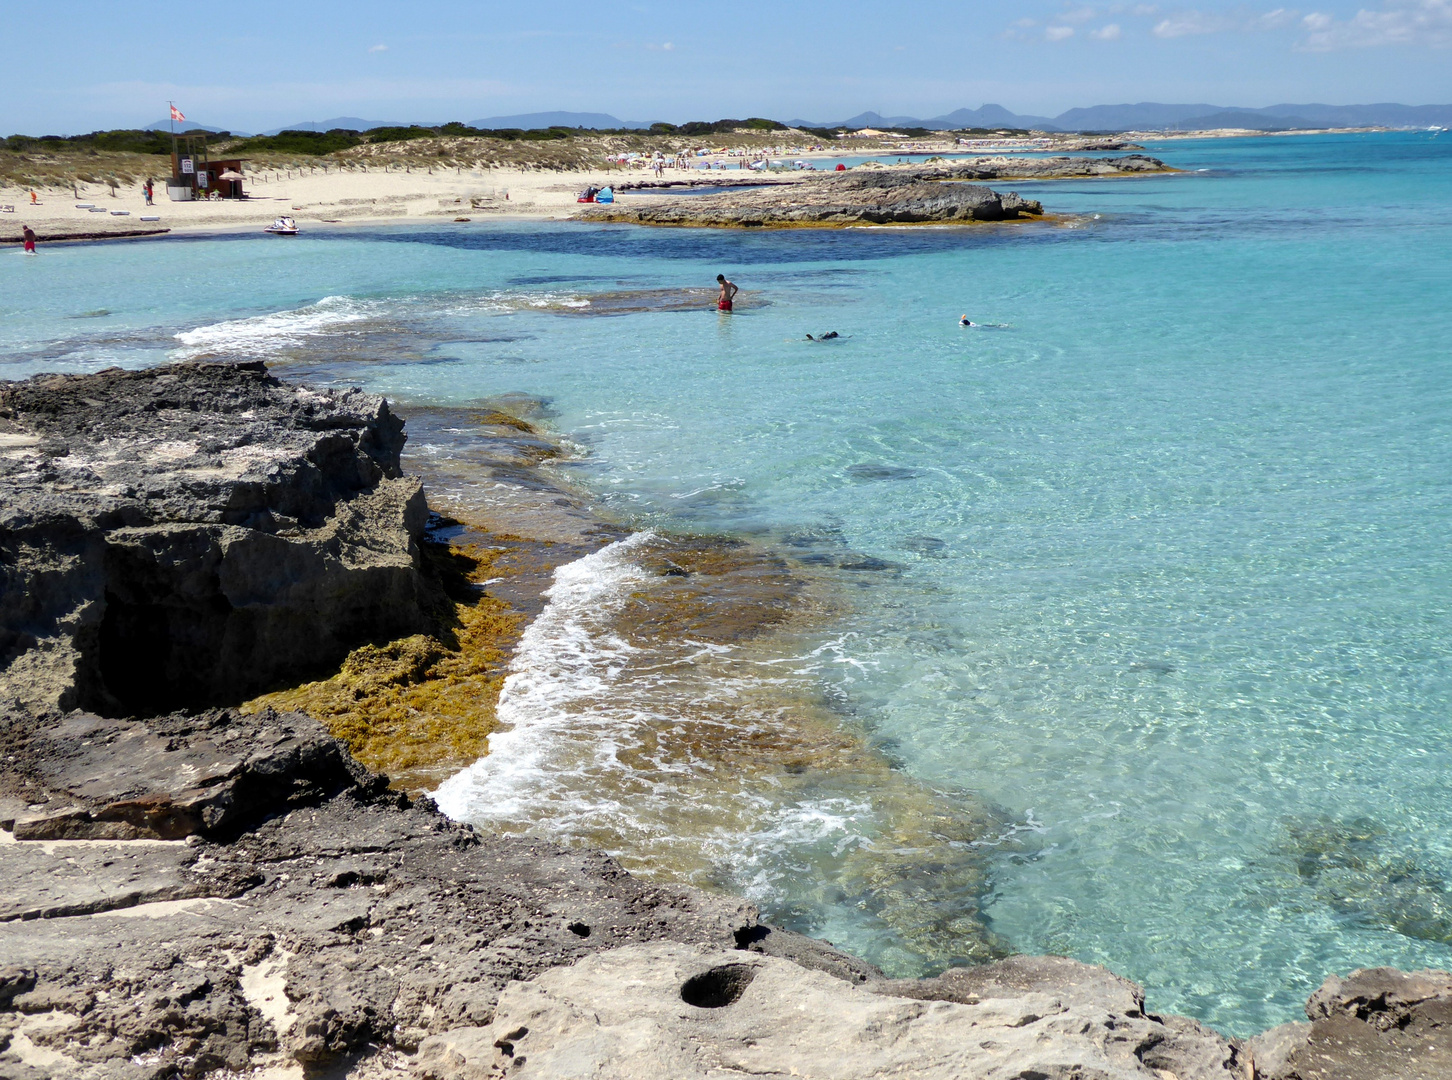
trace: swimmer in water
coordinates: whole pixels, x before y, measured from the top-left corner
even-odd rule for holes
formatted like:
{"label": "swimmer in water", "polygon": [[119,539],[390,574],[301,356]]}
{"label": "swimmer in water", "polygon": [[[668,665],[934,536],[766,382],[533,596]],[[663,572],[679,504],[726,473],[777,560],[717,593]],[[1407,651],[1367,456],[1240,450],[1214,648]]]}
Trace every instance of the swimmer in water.
{"label": "swimmer in water", "polygon": [[732,312],[734,299],[739,289],[734,283],[725,278],[724,274],[718,274],[716,279],[720,287],[717,306],[718,310],[724,312]]}
{"label": "swimmer in water", "polygon": [[960,326],[970,327],[978,325],[972,322],[966,314],[963,314],[960,319]]}

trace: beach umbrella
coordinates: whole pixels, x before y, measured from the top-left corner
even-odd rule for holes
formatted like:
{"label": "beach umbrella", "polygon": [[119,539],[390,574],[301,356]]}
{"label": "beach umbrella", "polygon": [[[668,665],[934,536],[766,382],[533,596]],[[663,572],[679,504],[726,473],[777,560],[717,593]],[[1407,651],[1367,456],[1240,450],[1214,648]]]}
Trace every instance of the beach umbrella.
{"label": "beach umbrella", "polygon": [[235,170],[228,169],[217,176],[217,180],[240,180],[244,179],[243,174]]}

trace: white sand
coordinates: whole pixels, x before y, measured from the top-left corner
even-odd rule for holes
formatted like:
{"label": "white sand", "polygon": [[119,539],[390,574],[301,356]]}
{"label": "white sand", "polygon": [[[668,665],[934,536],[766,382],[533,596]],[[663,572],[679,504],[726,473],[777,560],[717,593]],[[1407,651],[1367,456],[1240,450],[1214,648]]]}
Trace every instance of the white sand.
{"label": "white sand", "polygon": [[[115,197],[102,185],[81,185],[79,200],[69,191],[39,190],[41,205],[31,206],[28,189],[0,188],[0,206],[13,205],[14,213],[0,213],[0,233],[15,238],[27,223],[43,236],[50,232],[102,231],[164,227],[177,231],[262,227],[283,213],[294,217],[301,228],[318,223],[419,219],[434,221],[466,217],[476,220],[498,217],[549,219],[567,217],[579,207],[575,197],[588,183],[600,186],[628,179],[648,179],[646,169],[567,173],[509,169],[461,171],[445,167],[432,172],[404,170],[359,172],[263,173],[243,182],[248,199],[172,203],[162,182],[155,185],[155,207],[146,207],[139,187],[121,188]],[[103,215],[75,207],[76,202],[90,202],[109,211]],[[142,216],[159,216],[159,222],[142,222]],[[129,216],[112,216],[112,210],[129,211]]]}

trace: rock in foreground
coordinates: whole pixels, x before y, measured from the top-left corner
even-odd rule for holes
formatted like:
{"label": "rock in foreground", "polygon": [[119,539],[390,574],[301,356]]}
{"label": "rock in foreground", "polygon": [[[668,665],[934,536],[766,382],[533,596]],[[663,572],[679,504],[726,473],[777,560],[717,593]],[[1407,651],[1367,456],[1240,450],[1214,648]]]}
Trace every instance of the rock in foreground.
{"label": "rock in foreground", "polygon": [[571,852],[533,841],[482,837],[442,816],[427,799],[412,803],[359,765],[315,722],[296,714],[243,715],[229,710],[122,721],[82,714],[29,716],[11,706],[0,730],[0,751],[12,764],[0,778],[0,807],[7,830],[0,840],[0,1077],[163,1078],[280,1064],[316,1069],[354,1053],[406,1055],[427,1035],[489,1022],[502,987],[601,949],[663,939],[728,948],[755,926],[755,910],[739,901],[647,886],[597,853]]}
{"label": "rock in foreground", "polygon": [[402,423],[376,395],[283,385],[260,364],[189,363],[138,371],[111,370],[84,376],[42,376],[0,387],[0,691],[37,707],[83,707],[119,716],[244,699],[281,681],[335,664],[357,643],[412,634],[426,623],[417,544],[428,512],[419,483],[401,475]]}
{"label": "rock in foreground", "polygon": [[1147,1017],[1136,987],[1102,970],[1068,960],[1008,961],[911,985],[913,997],[897,996],[897,983],[858,987],[773,957],[665,943],[626,947],[589,957],[503,991],[490,1026],[459,1029],[423,1042],[418,1064],[429,1079],[499,1077],[705,1080],[737,1075],[858,1080],[888,1076],[908,1080],[989,1080],[993,1078],[1095,1078],[1099,1080],[1227,1080],[1251,1076],[1233,1045],[1189,1020]]}

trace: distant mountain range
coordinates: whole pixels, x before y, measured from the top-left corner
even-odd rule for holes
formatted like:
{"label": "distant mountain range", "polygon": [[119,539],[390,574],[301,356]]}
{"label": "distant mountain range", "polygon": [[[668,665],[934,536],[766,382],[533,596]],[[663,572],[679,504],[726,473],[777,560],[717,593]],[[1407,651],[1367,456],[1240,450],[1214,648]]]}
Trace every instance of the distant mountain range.
{"label": "distant mountain range", "polygon": [[[650,127],[650,122],[622,121],[608,114],[555,111],[492,117],[468,121],[468,126],[481,129],[539,129],[557,126],[577,128],[614,128],[645,129]],[[363,131],[381,127],[406,127],[414,124],[425,127],[439,127],[444,121],[432,122],[384,120],[369,120],[357,117],[336,117],[325,121],[304,121],[261,132],[265,135],[274,135],[284,130],[321,131],[340,129]]]}
{"label": "distant mountain range", "polygon": [[170,131],[174,130],[179,133],[194,131],[204,131],[212,133],[217,133],[225,130],[230,134],[240,136],[247,136],[251,133],[209,126],[186,121],[174,123],[169,120],[164,119],[145,126],[139,129],[145,131]]}
{"label": "distant mountain range", "polygon": [[517,128],[525,130],[555,126],[577,128],[604,129],[648,129],[652,123],[648,121],[622,121],[606,113],[541,112],[509,116],[498,116],[472,121],[469,126],[482,129],[494,129]]}
{"label": "distant mountain range", "polygon": [[[1452,126],[1452,105],[1410,106],[1392,103],[1362,105],[1286,104],[1257,108],[1242,108],[1205,104],[1164,104],[1147,102],[1071,109],[1055,117],[1016,113],[994,103],[928,118],[888,116],[868,111],[840,122],[786,120],[793,127],[850,128],[1017,128],[1059,132],[1116,132],[1134,130],[1206,130],[1218,128],[1242,128],[1267,131],[1333,127],[1387,126],[1398,127]],[[592,129],[647,129],[650,122],[621,120],[609,114],[556,111],[490,117],[467,122],[480,129],[566,127]],[[428,127],[439,126],[439,122],[369,120],[357,117],[338,117],[321,121],[302,121],[260,133],[270,136],[284,130],[323,131],[339,128],[362,131],[380,127],[407,126],[412,123]],[[176,125],[179,130],[224,130],[188,122]],[[147,126],[146,130],[169,130],[172,125],[164,120]],[[249,134],[232,129],[234,135]]]}
{"label": "distant mountain range", "polygon": [[1055,117],[1015,114],[999,105],[987,104],[976,110],[962,109],[942,116],[920,119],[904,116],[885,117],[869,111],[836,124],[793,120],[793,126],[830,127],[1027,128],[1048,131],[1204,130],[1231,127],[1259,130],[1287,130],[1328,127],[1452,125],[1452,105],[1409,106],[1391,103],[1366,105],[1283,104],[1260,108],[1240,108],[1206,104],[1137,103],[1071,109]]}

